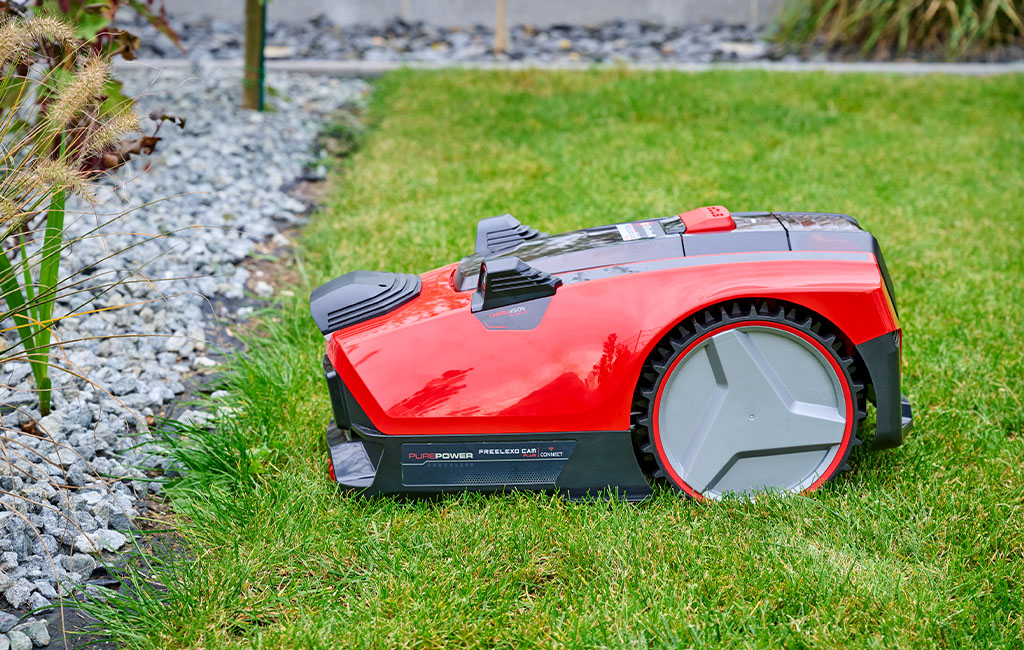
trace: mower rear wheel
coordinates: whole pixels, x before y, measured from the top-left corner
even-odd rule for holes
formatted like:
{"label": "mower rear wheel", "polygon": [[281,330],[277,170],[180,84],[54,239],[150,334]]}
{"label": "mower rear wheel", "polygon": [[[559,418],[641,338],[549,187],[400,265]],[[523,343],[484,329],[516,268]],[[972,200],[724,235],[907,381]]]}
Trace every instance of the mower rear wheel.
{"label": "mower rear wheel", "polygon": [[820,322],[794,308],[751,302],[716,308],[684,322],[665,340],[645,368],[649,386],[640,392],[639,427],[643,451],[654,458],[658,474],[696,499],[718,499],[729,493],[747,494],[762,491],[804,492],[816,489],[844,468],[848,453],[857,440],[854,432],[861,414],[862,386],[851,379],[852,356],[846,354],[843,342]]}

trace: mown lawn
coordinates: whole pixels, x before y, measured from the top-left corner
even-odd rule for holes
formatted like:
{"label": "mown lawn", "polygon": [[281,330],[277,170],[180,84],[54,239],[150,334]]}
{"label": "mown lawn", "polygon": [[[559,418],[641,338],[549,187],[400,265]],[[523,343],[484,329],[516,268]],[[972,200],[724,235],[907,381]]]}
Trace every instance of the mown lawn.
{"label": "mown lawn", "polygon": [[[103,622],[130,647],[546,647],[1009,647],[1024,644],[1024,441],[1022,435],[1024,292],[1024,76],[990,78],[845,76],[718,72],[704,74],[484,72],[397,73],[377,83],[365,145],[334,174],[330,200],[306,232],[299,267],[304,279],[294,299],[264,318],[265,330],[226,380],[236,412],[215,439],[195,434],[185,442],[193,471],[170,489],[187,552],[156,571],[162,590],[144,592],[141,607],[106,611]],[[470,251],[477,219],[507,211],[548,232],[656,216],[718,202],[734,210],[801,209],[852,213],[880,238],[893,274],[906,334],[904,388],[916,407],[916,429],[903,447],[889,452],[856,451],[854,470],[812,496],[700,505],[664,488],[646,503],[569,502],[545,495],[460,496],[433,503],[359,499],[339,494],[326,480],[322,433],[330,408],[318,367],[323,343],[304,305],[311,286],[355,268],[418,272],[454,260]]]}

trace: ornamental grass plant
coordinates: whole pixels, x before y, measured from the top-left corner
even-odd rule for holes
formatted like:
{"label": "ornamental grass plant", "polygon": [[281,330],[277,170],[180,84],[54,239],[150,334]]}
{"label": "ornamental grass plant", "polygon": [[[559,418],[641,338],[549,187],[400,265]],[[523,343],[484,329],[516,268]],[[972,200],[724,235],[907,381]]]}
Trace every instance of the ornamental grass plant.
{"label": "ornamental grass plant", "polygon": [[[72,361],[75,345],[98,337],[79,334],[60,336],[61,331],[76,332],[69,322],[130,305],[111,292],[121,284],[157,282],[142,275],[144,264],[111,264],[112,259],[139,245],[174,233],[131,233],[135,243],[109,246],[107,236],[123,212],[104,213],[93,201],[98,194],[116,189],[121,180],[103,174],[139,153],[150,152],[159,138],[141,133],[141,120],[131,99],[111,100],[110,54],[77,37],[71,24],[52,15],[0,19],[0,296],[0,486],[0,538],[5,554],[15,552],[14,570],[6,559],[0,566],[0,606],[21,611],[60,605],[96,567],[96,559],[62,567],[55,556],[113,551],[132,539],[130,490],[123,480],[146,480],[140,468],[105,462],[106,471],[69,442],[69,432],[60,418],[50,418],[52,396],[62,390],[60,403],[68,404],[68,394],[85,388],[109,395],[127,415],[126,436],[145,429],[144,421]],[[41,555],[57,589],[41,600],[42,592],[19,590],[15,572],[34,564],[37,579]],[[103,253],[90,260],[75,259],[74,269],[61,268],[74,247],[99,239]],[[113,506],[101,518],[83,502],[85,489],[99,489]],[[35,389],[27,389],[21,379],[27,372]],[[79,435],[93,435],[87,426]],[[112,337],[137,335],[126,331]],[[102,442],[95,435],[93,449]]]}
{"label": "ornamental grass plant", "polygon": [[822,44],[828,51],[883,59],[912,54],[947,58],[998,56],[1005,48],[1024,47],[1024,0],[789,0],[780,17],[777,40],[794,48],[807,48]]}
{"label": "ornamental grass plant", "polygon": [[[29,362],[39,397],[39,409],[44,416],[50,412],[51,383],[49,369],[54,305],[59,292],[69,287],[58,285],[61,254],[68,244],[64,237],[67,199],[72,195],[90,196],[88,184],[96,161],[112,146],[137,129],[139,120],[130,101],[105,109],[103,89],[110,77],[106,58],[88,54],[74,38],[72,28],[52,16],[5,22],[0,28],[0,100],[4,109],[0,123],[0,228],[0,244],[6,254],[0,256],[0,285],[5,303],[4,320],[11,319],[21,347],[8,346],[0,354],[5,361],[20,353]],[[34,55],[39,49],[58,48],[64,52],[58,65],[39,72]]]}

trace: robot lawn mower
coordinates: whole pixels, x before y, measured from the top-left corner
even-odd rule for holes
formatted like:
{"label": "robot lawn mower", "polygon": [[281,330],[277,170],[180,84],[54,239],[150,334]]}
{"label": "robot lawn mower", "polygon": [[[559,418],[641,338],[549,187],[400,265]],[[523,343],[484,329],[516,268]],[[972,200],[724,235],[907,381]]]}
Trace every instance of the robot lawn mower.
{"label": "robot lawn mower", "polygon": [[653,480],[663,479],[698,500],[760,490],[813,491],[845,468],[869,399],[876,405],[877,424],[872,443],[877,449],[900,445],[912,422],[910,403],[900,393],[901,334],[891,281],[876,239],[842,214],[777,212],[734,213],[715,205],[673,216],[547,236],[507,215],[480,220],[473,255],[421,275],[354,270],[314,290],[310,300],[312,317],[327,339],[323,367],[335,416],[327,432],[331,477],[340,485],[373,494],[427,494],[454,491],[551,490],[574,498],[609,492],[633,501],[649,496]]}

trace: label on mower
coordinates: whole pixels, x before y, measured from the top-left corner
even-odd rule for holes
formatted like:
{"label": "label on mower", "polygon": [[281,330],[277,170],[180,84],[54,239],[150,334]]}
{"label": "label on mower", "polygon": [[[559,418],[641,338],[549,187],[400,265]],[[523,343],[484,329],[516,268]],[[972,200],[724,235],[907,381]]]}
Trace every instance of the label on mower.
{"label": "label on mower", "polygon": [[624,241],[628,241],[647,238],[653,238],[658,235],[653,222],[641,222],[635,223],[620,224],[616,225],[617,230]]}
{"label": "label on mower", "polygon": [[553,485],[576,445],[576,441],[525,441],[521,442],[481,443],[410,443],[401,445],[401,456],[403,483],[410,486],[493,486],[497,485],[518,486]]}

